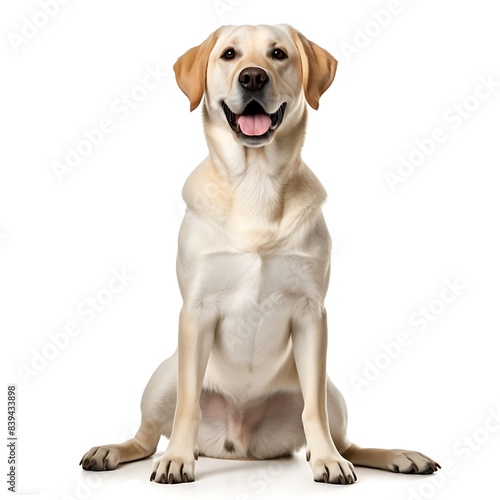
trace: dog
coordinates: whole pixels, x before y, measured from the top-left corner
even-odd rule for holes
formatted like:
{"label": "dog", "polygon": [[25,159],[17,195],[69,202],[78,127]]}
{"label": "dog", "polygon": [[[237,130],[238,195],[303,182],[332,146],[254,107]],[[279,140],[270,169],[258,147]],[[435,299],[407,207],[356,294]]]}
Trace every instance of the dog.
{"label": "dog", "polygon": [[93,447],[82,458],[83,469],[98,471],[114,469],[120,464],[153,456],[161,434],[170,439],[164,455],[154,463],[151,481],[168,484],[194,481],[194,466],[198,455],[228,459],[270,459],[290,456],[305,447],[315,482],[350,484],[357,480],[353,464],[396,472],[427,474],[437,471],[439,464],[422,453],[397,449],[364,449],[350,442],[346,435],[347,413],[343,397],[326,374],[327,320],[324,302],[329,282],[331,241],[321,209],[327,192],[300,156],[304,141],[308,106],[318,110],[320,96],[332,85],[338,63],[332,55],[288,25],[222,26],[199,45],[187,51],[174,65],[177,83],[189,100],[191,112],[201,104],[209,155],[189,176],[182,191],[187,208],[180,230],[176,272],[183,301],[179,317],[178,350],[158,367],[147,384],[142,398],[140,427],[134,438],[123,443]]}

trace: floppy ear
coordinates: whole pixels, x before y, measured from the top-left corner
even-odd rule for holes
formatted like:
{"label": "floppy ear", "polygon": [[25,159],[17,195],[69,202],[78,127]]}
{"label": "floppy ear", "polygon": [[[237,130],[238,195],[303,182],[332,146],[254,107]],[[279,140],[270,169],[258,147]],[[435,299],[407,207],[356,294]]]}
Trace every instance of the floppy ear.
{"label": "floppy ear", "polygon": [[174,65],[174,70],[177,82],[180,88],[190,100],[190,111],[193,111],[200,103],[203,97],[205,90],[206,71],[209,57],[218,37],[218,30],[213,33],[200,45],[192,48],[180,57]]}
{"label": "floppy ear", "polygon": [[291,33],[300,55],[302,68],[303,84],[306,100],[312,108],[318,109],[319,105],[319,99],[324,92],[329,88],[335,76],[337,65],[337,60],[327,51],[316,44],[310,41],[303,35],[292,28],[290,28]]}

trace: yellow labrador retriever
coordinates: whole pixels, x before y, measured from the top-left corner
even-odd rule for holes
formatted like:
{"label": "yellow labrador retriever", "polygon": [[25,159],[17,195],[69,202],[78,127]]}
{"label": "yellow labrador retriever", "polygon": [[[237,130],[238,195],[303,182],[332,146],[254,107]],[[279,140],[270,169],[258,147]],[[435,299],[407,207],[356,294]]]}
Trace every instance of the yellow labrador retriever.
{"label": "yellow labrador retriever", "polygon": [[350,484],[357,480],[353,464],[406,473],[433,473],[440,465],[421,453],[403,450],[365,449],[352,444],[346,436],[347,413],[343,397],[326,375],[327,321],[324,300],[329,281],[331,240],[321,210],[326,194],[320,182],[301,159],[308,105],[317,110],[320,97],[333,81],[337,64],[333,56],[288,25],[268,26],[224,26],[179,58],[174,67],[177,80],[193,111],[203,100],[203,115],[209,154],[188,178],[182,193],[188,207],[180,230],[177,271],[183,302],[179,322],[178,351],[159,366],[150,379],[142,399],[142,423],[135,437],[127,442],[91,448],[81,460],[84,470],[113,470],[120,464],[154,455],[161,434],[170,439],[167,450],[154,465],[151,480],[162,484],[194,481],[194,465],[198,455],[229,459],[268,459],[290,455],[305,446],[315,482]]}

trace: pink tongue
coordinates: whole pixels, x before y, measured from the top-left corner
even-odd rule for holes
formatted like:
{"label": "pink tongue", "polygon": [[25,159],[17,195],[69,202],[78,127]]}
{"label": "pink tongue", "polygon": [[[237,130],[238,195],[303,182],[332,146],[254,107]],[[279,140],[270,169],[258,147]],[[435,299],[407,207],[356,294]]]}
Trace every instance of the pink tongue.
{"label": "pink tongue", "polygon": [[269,116],[265,114],[259,114],[255,115],[240,115],[238,118],[238,122],[240,129],[242,133],[248,136],[257,136],[264,135],[269,129],[271,125],[271,120]]}

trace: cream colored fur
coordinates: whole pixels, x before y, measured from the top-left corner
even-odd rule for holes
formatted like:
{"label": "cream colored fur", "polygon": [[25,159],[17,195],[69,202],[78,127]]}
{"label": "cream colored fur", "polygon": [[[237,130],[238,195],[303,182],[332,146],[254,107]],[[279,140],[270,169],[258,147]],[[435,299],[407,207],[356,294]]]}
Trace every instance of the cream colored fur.
{"label": "cream colored fur", "polygon": [[[362,449],[351,443],[346,436],[347,413],[343,397],[326,375],[327,323],[324,301],[329,281],[331,241],[321,208],[327,194],[319,181],[301,159],[308,104],[317,110],[320,96],[332,83],[337,63],[333,56],[287,25],[226,27],[220,28],[199,46],[185,53],[175,65],[176,78],[194,110],[201,102],[209,154],[188,178],[182,193],[188,207],[180,230],[177,271],[184,306],[180,313],[178,351],[159,366],[146,387],[142,401],[142,424],[134,439],[121,444],[95,447],[85,454],[81,463],[86,470],[110,470],[122,463],[153,455],[161,434],[171,439],[166,451],[155,464],[151,479],[159,483],[193,482],[197,454],[222,458],[264,459],[290,455],[304,447],[316,481],[349,484],[356,480],[353,464],[403,472],[432,473],[440,466],[420,453],[402,450]],[[260,137],[249,137],[232,130],[222,108],[222,101],[239,117],[251,98],[255,98],[270,115],[287,102],[283,121],[275,131]],[[246,68],[257,68],[268,76],[263,90],[248,90],[239,79]]]}

